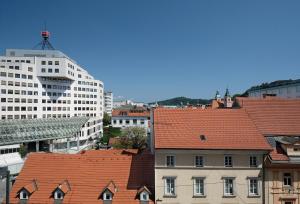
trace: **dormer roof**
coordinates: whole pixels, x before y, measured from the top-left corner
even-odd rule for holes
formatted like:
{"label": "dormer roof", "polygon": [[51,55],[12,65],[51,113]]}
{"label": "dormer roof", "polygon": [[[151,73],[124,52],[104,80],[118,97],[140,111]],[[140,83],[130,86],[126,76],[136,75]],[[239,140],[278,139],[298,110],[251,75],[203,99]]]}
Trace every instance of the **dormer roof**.
{"label": "dormer roof", "polygon": [[[120,150],[114,149],[112,150],[87,150],[83,153],[79,154],[37,153],[30,153],[27,158],[23,167],[12,188],[10,199],[12,203],[19,203],[19,198],[15,196],[19,190],[28,184],[35,178],[38,182],[38,189],[29,197],[30,203],[34,204],[47,203],[53,203],[53,194],[54,190],[58,189],[66,193],[63,197],[63,203],[67,204],[80,203],[99,203],[99,195],[106,190],[113,192],[113,203],[132,204],[140,204],[140,200],[136,199],[137,189],[141,186],[154,187],[154,156],[148,151],[137,152],[134,150]],[[149,204],[153,204],[154,200],[149,200]]]}
{"label": "dormer roof", "polygon": [[19,190],[17,194],[19,194],[22,190],[26,190],[30,195],[37,190],[38,190],[37,182],[36,180],[32,180],[32,181],[28,183],[28,184],[24,186]]}

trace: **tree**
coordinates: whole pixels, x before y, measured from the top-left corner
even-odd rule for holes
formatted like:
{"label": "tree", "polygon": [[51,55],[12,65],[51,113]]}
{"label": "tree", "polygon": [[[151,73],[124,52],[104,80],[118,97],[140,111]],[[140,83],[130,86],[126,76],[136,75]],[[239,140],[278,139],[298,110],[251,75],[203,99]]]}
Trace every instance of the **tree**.
{"label": "tree", "polygon": [[111,116],[109,116],[105,111],[103,118],[103,125],[104,127],[110,125],[111,123]]}
{"label": "tree", "polygon": [[143,149],[147,147],[147,134],[145,128],[141,127],[128,127],[124,129],[123,128],[122,135],[118,143],[117,143],[112,147],[116,148],[135,149]]}
{"label": "tree", "polygon": [[27,152],[27,150],[25,146],[24,145],[20,145],[19,152],[19,153],[22,159],[23,158],[26,156]]}

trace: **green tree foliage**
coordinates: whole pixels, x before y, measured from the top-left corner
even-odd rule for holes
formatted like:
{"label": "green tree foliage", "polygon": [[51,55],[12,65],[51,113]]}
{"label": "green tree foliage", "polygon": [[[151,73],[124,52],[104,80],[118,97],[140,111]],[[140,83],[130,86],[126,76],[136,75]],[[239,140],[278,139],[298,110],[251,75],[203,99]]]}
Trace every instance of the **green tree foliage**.
{"label": "green tree foliage", "polygon": [[111,126],[107,127],[104,127],[103,130],[103,136],[100,140],[101,143],[104,144],[108,144],[109,139],[112,137],[122,136],[121,135],[122,133],[120,128],[116,128]]}
{"label": "green tree foliage", "polygon": [[22,158],[24,158],[26,156],[27,152],[27,150],[25,146],[24,145],[20,145],[19,153]]}
{"label": "green tree foliage", "polygon": [[103,120],[103,125],[104,127],[110,125],[111,123],[111,116],[110,116],[106,113],[104,113]]}
{"label": "green tree foliage", "polygon": [[147,147],[147,134],[145,128],[141,127],[128,127],[122,130],[122,135],[120,138],[119,142],[112,147],[116,148],[133,149],[143,149]]}

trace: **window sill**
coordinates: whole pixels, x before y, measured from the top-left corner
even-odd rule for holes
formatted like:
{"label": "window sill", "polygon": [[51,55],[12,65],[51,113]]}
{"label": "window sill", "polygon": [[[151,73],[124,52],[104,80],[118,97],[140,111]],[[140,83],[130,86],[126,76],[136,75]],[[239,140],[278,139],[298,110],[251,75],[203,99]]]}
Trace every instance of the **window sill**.
{"label": "window sill", "polygon": [[223,198],[235,198],[237,196],[235,195],[223,195]]}
{"label": "window sill", "polygon": [[249,195],[246,197],[251,198],[258,198],[262,196],[258,195]]}
{"label": "window sill", "polygon": [[162,197],[167,198],[176,198],[178,196],[176,195],[165,195]]}
{"label": "window sill", "polygon": [[193,198],[206,198],[206,195],[193,195]]}

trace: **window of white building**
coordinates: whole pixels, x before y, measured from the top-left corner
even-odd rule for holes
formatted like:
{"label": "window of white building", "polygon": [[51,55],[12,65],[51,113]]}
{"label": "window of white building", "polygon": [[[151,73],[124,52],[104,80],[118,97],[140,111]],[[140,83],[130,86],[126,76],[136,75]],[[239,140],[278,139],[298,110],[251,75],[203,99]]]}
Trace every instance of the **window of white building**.
{"label": "window of white building", "polygon": [[164,195],[167,196],[174,196],[176,195],[175,182],[175,177],[167,177],[165,178],[165,182]]}
{"label": "window of white building", "polygon": [[194,183],[193,187],[194,191],[194,196],[202,196],[206,195],[203,193],[205,193],[204,188],[204,178],[202,177],[195,177],[193,180],[193,185]]}
{"label": "window of white building", "polygon": [[258,196],[259,194],[259,185],[258,178],[249,178],[249,196]]}
{"label": "window of white building", "polygon": [[257,156],[250,156],[250,167],[257,167]]}
{"label": "window of white building", "polygon": [[224,185],[224,196],[234,196],[234,178],[225,178],[223,179]]}
{"label": "window of white building", "polygon": [[174,167],[175,165],[175,156],[173,155],[167,155],[166,158],[166,166],[169,167]]}
{"label": "window of white building", "polygon": [[232,167],[233,166],[232,163],[232,156],[229,155],[225,155],[224,158],[224,166],[227,167]]}
{"label": "window of white building", "polygon": [[195,156],[195,166],[198,167],[203,167],[204,165],[204,161],[203,156],[197,156],[199,155]]}

